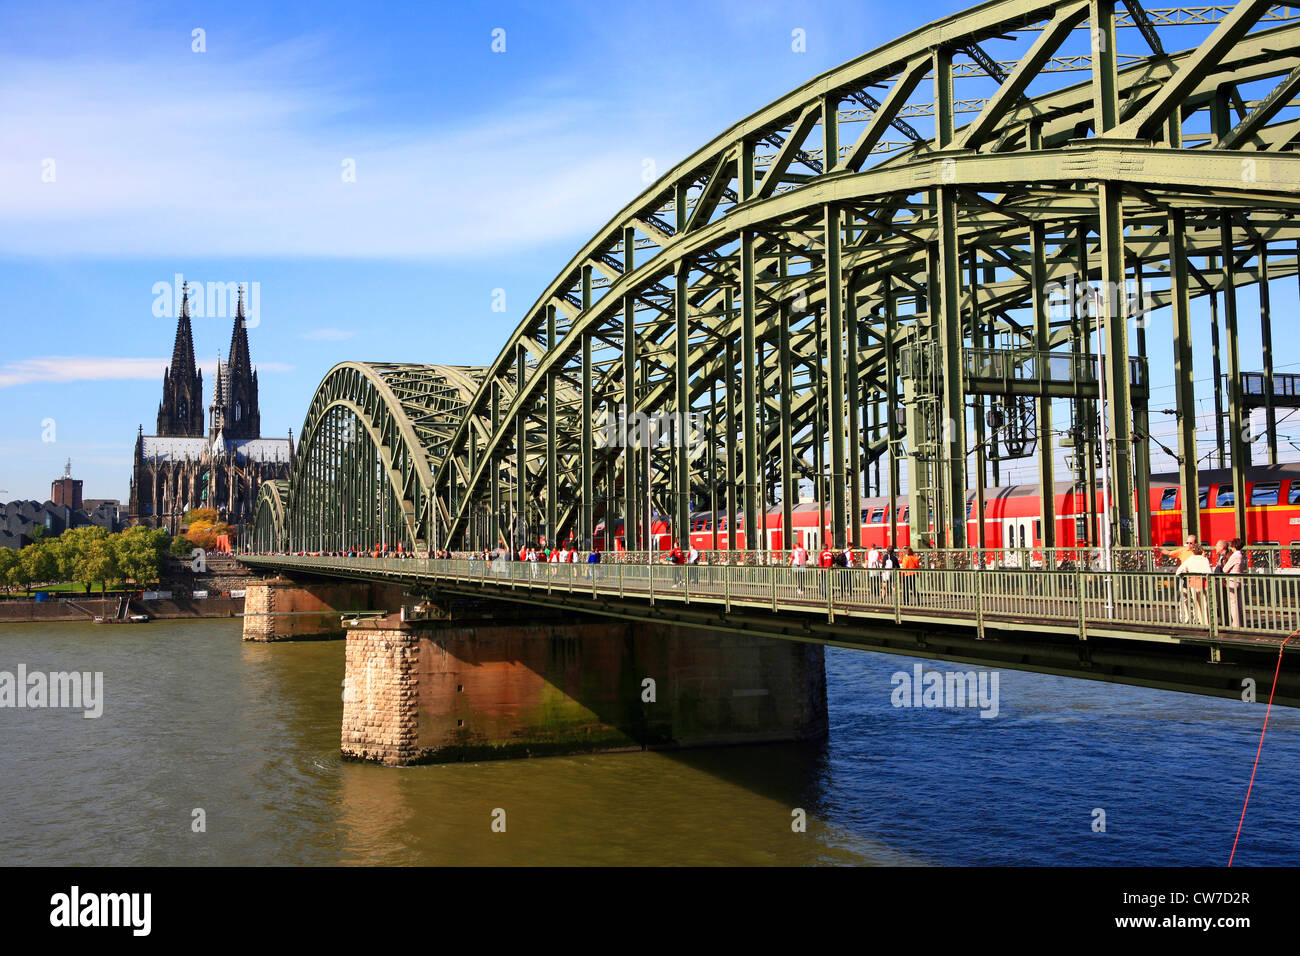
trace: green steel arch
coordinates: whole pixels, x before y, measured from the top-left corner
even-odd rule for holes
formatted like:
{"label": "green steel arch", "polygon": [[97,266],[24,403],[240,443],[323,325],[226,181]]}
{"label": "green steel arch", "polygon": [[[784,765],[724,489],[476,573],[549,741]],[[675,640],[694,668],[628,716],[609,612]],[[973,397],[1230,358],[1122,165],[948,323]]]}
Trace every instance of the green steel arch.
{"label": "green steel arch", "polygon": [[[344,362],[330,369],[317,388],[306,415],[282,508],[289,547],[295,550],[338,551],[379,546],[410,551],[432,546],[435,536],[433,474],[463,416],[464,408],[481,383],[482,369],[461,366]],[[272,492],[267,492],[267,527],[277,518]]]}
{"label": "green steel arch", "polygon": [[[1175,354],[1185,523],[1195,528],[1196,466],[1189,300],[1206,295],[1225,312],[1229,421],[1242,421],[1236,287],[1296,273],[1300,182],[1295,94],[1300,84],[1300,15],[1293,6],[1246,0],[1231,6],[1146,10],[1135,0],[996,0],[942,19],[826,73],[742,120],[673,168],[610,220],[543,291],[493,362],[433,464],[438,537],[469,546],[531,535],[591,537],[601,516],[626,516],[633,527],[662,510],[684,537],[692,506],[752,515],[776,500],[791,508],[803,477],[829,507],[837,543],[857,536],[853,502],[868,489],[892,495],[906,481],[914,539],[946,545],[967,543],[967,492],[995,480],[1002,436],[985,434],[986,413],[994,404],[1027,420],[1043,489],[1054,482],[1053,402],[1069,398],[1069,429],[1081,446],[1078,482],[1096,483],[1095,453],[1104,448],[1114,505],[1100,520],[1122,545],[1147,535],[1142,489],[1150,470],[1144,340],[1154,326],[1129,314],[1122,293],[1136,282],[1167,318]],[[702,422],[702,440],[643,448],[602,441],[596,415],[610,409]],[[1218,450],[1234,462],[1239,522],[1244,531],[1244,440],[1234,428]],[[745,523],[748,547],[766,546],[756,520]],[[1071,291],[1063,314],[1052,302],[1062,288]],[[1072,293],[1094,283],[1103,291],[1093,299]],[[1271,348],[1262,360],[1272,394]],[[1099,343],[1107,354],[1099,370],[1092,357]]]}
{"label": "green steel arch", "polygon": [[248,546],[256,553],[284,552],[287,548],[287,508],[290,483],[282,479],[274,479],[262,483],[258,491],[254,511],[252,539]]}

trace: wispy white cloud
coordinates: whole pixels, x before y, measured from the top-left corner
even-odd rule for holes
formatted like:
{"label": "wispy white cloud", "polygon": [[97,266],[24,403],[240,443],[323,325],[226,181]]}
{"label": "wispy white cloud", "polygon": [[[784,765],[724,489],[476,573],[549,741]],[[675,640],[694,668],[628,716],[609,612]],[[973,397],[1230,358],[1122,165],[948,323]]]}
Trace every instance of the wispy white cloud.
{"label": "wispy white cloud", "polygon": [[320,328],[311,330],[298,334],[301,339],[324,341],[343,341],[353,338],[356,334],[355,330],[332,328]]}
{"label": "wispy white cloud", "polygon": [[[32,384],[65,383],[79,381],[130,380],[160,378],[170,359],[159,358],[80,356],[44,356],[9,361],[0,366],[0,388]],[[292,371],[293,366],[276,362],[257,364],[258,371],[281,372]],[[215,370],[215,360],[199,362],[199,366],[209,378]]]}
{"label": "wispy white cloud", "polygon": [[72,356],[48,356],[9,361],[0,367],[0,388],[35,383],[57,383],[77,381],[142,379],[159,377],[168,363],[166,359],[148,358],[115,358]]}
{"label": "wispy white cloud", "polygon": [[[9,59],[0,82],[0,209],[0,253],[19,255],[256,255],[454,258],[589,234],[642,189],[643,158],[653,158],[660,173],[696,142],[675,143],[679,128],[602,110],[583,96],[534,95],[451,127],[379,126],[356,122],[368,104],[319,67],[327,57],[317,44],[290,43],[219,68],[196,55],[183,60]],[[42,181],[45,161],[53,160],[53,182]]]}

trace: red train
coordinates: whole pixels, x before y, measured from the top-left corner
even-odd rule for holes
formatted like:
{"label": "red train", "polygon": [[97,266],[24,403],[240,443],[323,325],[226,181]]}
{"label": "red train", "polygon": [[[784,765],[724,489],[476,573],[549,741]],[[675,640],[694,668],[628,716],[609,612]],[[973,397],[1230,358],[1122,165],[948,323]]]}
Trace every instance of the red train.
{"label": "red train", "polygon": [[[1246,482],[1248,543],[1257,546],[1279,545],[1300,550],[1300,462],[1248,468]],[[985,546],[989,548],[1030,548],[1043,545],[1038,484],[985,489]],[[1235,537],[1235,499],[1229,469],[1200,471],[1200,538],[1208,542]],[[1181,542],[1181,492],[1174,474],[1153,475],[1150,485],[1152,544],[1167,546]],[[891,540],[887,497],[861,498],[859,514],[862,544],[906,546],[911,542],[907,498],[900,495],[892,505],[897,511],[897,540]],[[1057,482],[1054,489],[1057,548],[1089,545],[1087,495],[1069,482]],[[830,513],[811,503],[795,505],[792,514],[796,542],[815,552],[827,538],[831,523]],[[691,543],[702,551],[714,548],[713,521],[718,520],[718,548],[728,548],[727,514],[695,513],[691,517]],[[783,510],[778,506],[767,510],[765,544],[769,550],[783,550]],[[672,548],[671,523],[661,515],[652,522],[653,547],[660,550]],[[968,495],[968,542],[979,541],[974,492]],[[732,548],[744,549],[744,516],[731,531]],[[615,549],[623,549],[623,521],[616,521],[614,531]],[[597,548],[603,548],[604,522],[596,526]],[[1100,489],[1095,508],[1101,510]],[[1282,564],[1291,566],[1285,555]]]}

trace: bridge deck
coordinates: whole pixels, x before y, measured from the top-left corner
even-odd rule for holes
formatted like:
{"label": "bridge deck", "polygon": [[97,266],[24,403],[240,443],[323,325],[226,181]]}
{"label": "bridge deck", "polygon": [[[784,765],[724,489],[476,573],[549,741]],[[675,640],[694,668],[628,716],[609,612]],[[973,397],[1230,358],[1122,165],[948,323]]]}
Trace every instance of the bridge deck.
{"label": "bridge deck", "polygon": [[847,617],[904,624],[944,624],[1072,636],[1083,640],[1090,636],[1261,649],[1275,648],[1300,627],[1300,576],[1263,574],[1242,576],[1235,588],[1241,604],[1235,623],[1231,618],[1232,594],[1223,580],[1210,580],[1205,588],[1189,587],[1169,573],[920,569],[913,575],[864,569],[604,564],[556,564],[503,561],[445,560],[312,556],[245,557],[249,565],[363,578],[389,578],[407,582],[476,584],[485,587],[641,599],[651,603],[710,604],[729,611],[734,607],[823,616],[830,622]]}

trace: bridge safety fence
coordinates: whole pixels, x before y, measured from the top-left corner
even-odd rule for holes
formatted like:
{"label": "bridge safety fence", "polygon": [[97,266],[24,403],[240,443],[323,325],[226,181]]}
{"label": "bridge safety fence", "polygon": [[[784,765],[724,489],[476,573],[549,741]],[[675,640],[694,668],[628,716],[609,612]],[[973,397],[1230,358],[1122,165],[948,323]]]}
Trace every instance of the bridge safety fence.
{"label": "bridge safety fence", "polygon": [[[1006,548],[916,549],[923,568],[959,569],[967,568],[1106,571],[1103,553],[1100,548],[1080,546],[1061,548]],[[1109,549],[1111,571],[1174,572],[1179,562],[1158,546]],[[700,563],[706,565],[774,567],[790,565],[792,552],[788,550],[700,550]],[[1272,573],[1300,573],[1300,549],[1273,545],[1254,545],[1244,549],[1248,568],[1253,572]],[[668,563],[668,551],[600,551],[602,563],[636,565]],[[854,548],[854,567],[865,568],[868,548]],[[481,552],[453,552],[454,559],[482,560]],[[808,563],[816,565],[817,553],[810,551]],[[579,563],[585,563],[588,552],[579,550]],[[1207,555],[1213,563],[1213,551],[1207,547]]]}
{"label": "bridge safety fence", "polygon": [[708,564],[551,563],[493,560],[303,556],[252,557],[249,563],[330,571],[364,571],[405,580],[427,578],[565,592],[644,597],[651,601],[699,602],[821,612],[903,620],[968,620],[982,627],[990,619],[1021,623],[1052,622],[1086,633],[1089,627],[1131,626],[1137,629],[1176,629],[1215,638],[1287,635],[1300,628],[1300,575],[1263,573],[1235,575],[1184,575],[1147,571],[1096,571],[1080,567],[1055,571],[1021,568],[922,568],[915,570]]}

